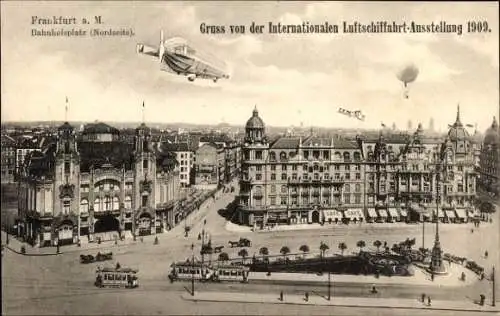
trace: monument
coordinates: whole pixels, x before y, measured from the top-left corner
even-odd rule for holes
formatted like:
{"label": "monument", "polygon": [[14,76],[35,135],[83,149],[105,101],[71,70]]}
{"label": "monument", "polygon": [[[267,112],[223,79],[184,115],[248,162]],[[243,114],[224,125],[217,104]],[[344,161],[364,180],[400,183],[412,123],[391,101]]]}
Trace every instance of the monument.
{"label": "monument", "polygon": [[439,239],[439,210],[441,198],[440,193],[441,187],[441,176],[440,163],[437,166],[436,191],[437,195],[436,196],[436,210],[435,214],[436,224],[436,231],[434,245],[431,252],[431,261],[427,271],[431,273],[433,278],[435,274],[436,275],[443,275],[448,273],[445,266],[443,264],[442,255],[442,251]]}

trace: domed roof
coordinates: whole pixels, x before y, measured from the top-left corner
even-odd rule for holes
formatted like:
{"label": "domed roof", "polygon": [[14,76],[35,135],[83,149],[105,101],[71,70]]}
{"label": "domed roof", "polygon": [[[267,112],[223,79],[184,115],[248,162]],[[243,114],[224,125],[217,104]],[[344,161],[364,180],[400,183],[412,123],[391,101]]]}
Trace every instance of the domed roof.
{"label": "domed roof", "polygon": [[150,133],[152,128],[148,127],[144,122],[140,124],[136,129],[136,133],[142,132],[146,133]]}
{"label": "domed roof", "polygon": [[463,125],[460,120],[460,108],[461,107],[457,106],[457,114],[456,121],[451,127],[448,133],[448,135],[449,139],[453,142],[458,141],[462,141],[469,140],[470,136],[468,132]]}
{"label": "domed roof", "polygon": [[119,134],[119,130],[104,123],[100,122],[97,123],[89,124],[88,123],[85,127],[83,131],[83,134]]}
{"label": "domed roof", "polygon": [[73,131],[73,127],[67,122],[64,123],[64,124],[58,127],[58,130],[61,131]]}
{"label": "domed roof", "polygon": [[484,140],[484,144],[487,145],[499,144],[500,142],[500,138],[498,124],[495,117],[494,116],[493,122],[490,128],[488,128],[485,134]]}
{"label": "domed roof", "polygon": [[259,117],[257,108],[256,107],[254,108],[252,117],[248,120],[246,124],[246,128],[257,129],[264,129],[265,127],[265,125],[262,119]]}

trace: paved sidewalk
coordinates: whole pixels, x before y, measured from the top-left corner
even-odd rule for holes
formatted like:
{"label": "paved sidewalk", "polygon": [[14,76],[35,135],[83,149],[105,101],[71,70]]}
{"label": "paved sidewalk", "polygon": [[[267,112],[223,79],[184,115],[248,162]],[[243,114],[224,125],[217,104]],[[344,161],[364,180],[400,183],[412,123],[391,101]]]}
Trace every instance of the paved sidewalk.
{"label": "paved sidewalk", "polygon": [[477,302],[467,301],[443,301],[445,300],[432,301],[430,306],[416,299],[382,298],[366,298],[344,297],[332,297],[330,301],[323,297],[311,294],[306,302],[304,296],[294,295],[287,295],[285,292],[283,301],[279,301],[279,293],[274,294],[242,293],[204,292],[195,292],[194,297],[187,293],[182,295],[182,299],[193,301],[226,302],[273,304],[310,305],[317,306],[333,306],[352,307],[404,309],[419,309],[457,311],[475,311],[495,313],[500,313],[500,308],[497,303],[496,307],[491,306],[491,302],[487,302],[484,306],[480,306]]}
{"label": "paved sidewalk", "polygon": [[[346,224],[327,224],[323,225],[315,223],[311,224],[282,225],[261,229],[254,229],[251,227],[228,222],[225,228],[227,231],[241,233],[248,233],[252,232],[259,233],[269,233],[285,231],[308,230],[322,230],[362,228],[403,228],[421,228],[421,223],[415,224],[410,224],[398,222],[394,223],[363,223],[344,225]],[[448,223],[440,225],[440,229],[449,230],[467,230],[474,227],[472,223],[458,224]],[[490,223],[481,223],[481,225],[485,227],[491,225]]]}

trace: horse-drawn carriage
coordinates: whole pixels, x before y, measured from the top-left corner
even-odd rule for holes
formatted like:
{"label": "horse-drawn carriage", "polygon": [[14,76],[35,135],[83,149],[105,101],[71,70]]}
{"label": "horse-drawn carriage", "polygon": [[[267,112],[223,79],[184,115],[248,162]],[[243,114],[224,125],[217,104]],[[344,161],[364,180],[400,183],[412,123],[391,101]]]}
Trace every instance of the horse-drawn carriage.
{"label": "horse-drawn carriage", "polygon": [[86,264],[96,262],[111,260],[113,259],[113,253],[111,252],[105,253],[101,253],[99,251],[95,257],[92,255],[80,255],[80,262],[84,264]]}
{"label": "horse-drawn carriage", "polygon": [[251,245],[251,241],[248,239],[244,238],[241,238],[237,241],[229,241],[228,243],[230,244],[231,248],[236,247],[250,247]]}

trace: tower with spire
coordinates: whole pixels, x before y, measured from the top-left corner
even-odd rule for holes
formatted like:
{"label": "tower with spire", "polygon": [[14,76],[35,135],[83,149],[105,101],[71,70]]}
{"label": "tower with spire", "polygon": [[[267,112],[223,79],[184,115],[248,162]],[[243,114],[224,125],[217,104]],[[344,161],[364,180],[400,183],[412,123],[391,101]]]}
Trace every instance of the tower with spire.
{"label": "tower with spire", "polygon": [[[268,162],[269,146],[265,131],[265,125],[263,121],[260,117],[256,105],[251,116],[247,121],[245,127],[245,134],[244,143],[242,147],[242,156],[240,190],[240,205],[252,206],[254,202],[250,198],[250,192],[255,192],[256,186],[251,182],[258,181],[262,181],[266,176],[257,168],[262,168],[262,163]],[[238,213],[240,223],[247,222],[251,225],[256,225],[256,220],[253,214],[246,214],[242,211]],[[261,196],[267,194],[267,184],[258,186],[260,191],[257,193]],[[264,164],[265,171],[268,167]],[[244,216],[249,216],[245,220]]]}
{"label": "tower with spire", "polygon": [[62,220],[67,217],[75,216],[71,221],[76,224],[77,220],[76,215],[78,212],[79,204],[78,197],[76,193],[76,189],[79,185],[79,179],[80,171],[79,167],[80,157],[77,147],[77,140],[74,128],[67,122],[68,104],[68,98],[66,98],[65,111],[65,117],[66,121],[58,128],[57,135],[57,142],[55,156],[55,172],[54,176],[55,186],[58,191],[57,197],[54,201],[54,210],[58,210],[61,214],[53,214]]}
{"label": "tower with spire", "polygon": [[[151,221],[151,234],[155,234],[157,232],[154,228],[156,217],[156,213],[154,212],[155,204],[155,192],[154,188],[156,187],[156,151],[153,146],[151,128],[148,127],[145,122],[145,105],[143,101],[142,108],[142,116],[143,120],[140,126],[136,130],[135,134],[134,157],[134,185],[140,189],[135,191],[135,200],[138,205],[135,206],[135,211],[139,213],[138,215],[146,213],[149,214]],[[132,229],[134,233],[136,229],[135,224],[134,220]]]}

